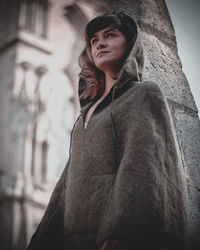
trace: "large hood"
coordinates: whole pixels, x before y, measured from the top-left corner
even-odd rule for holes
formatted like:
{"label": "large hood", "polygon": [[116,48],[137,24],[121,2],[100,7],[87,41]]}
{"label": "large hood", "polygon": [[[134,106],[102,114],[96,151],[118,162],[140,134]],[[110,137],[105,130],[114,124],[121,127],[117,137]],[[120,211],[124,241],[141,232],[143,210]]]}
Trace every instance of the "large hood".
{"label": "large hood", "polygon": [[[143,81],[142,80],[142,78],[144,63],[143,49],[141,40],[141,36],[139,28],[137,28],[137,34],[136,39],[132,47],[129,52],[125,61],[120,71],[119,77],[115,84],[116,88],[121,88],[125,83],[131,79],[137,82]],[[80,106],[82,108],[90,102],[96,100],[100,98],[100,96],[94,97],[96,98],[90,99],[89,97],[84,99],[80,96],[84,91],[86,89],[87,85],[86,81],[80,78],[79,80],[78,91]]]}

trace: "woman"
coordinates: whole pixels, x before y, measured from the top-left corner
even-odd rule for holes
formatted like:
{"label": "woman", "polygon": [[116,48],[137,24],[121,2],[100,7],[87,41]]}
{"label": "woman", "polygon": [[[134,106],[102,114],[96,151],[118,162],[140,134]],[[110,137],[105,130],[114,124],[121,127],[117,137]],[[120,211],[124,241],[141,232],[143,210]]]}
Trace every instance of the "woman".
{"label": "woman", "polygon": [[32,239],[27,249],[88,250],[125,250],[143,249],[147,250],[175,249],[185,249],[187,214],[187,188],[171,117],[166,99],[161,90],[154,82],[141,82],[143,66],[143,54],[137,25],[131,17],[121,13],[116,14],[106,14],[93,19],[87,26],[85,31],[86,47],[82,53],[79,62],[81,69],[79,85],[79,97],[81,109],[81,113],[75,123],[71,135],[70,157],[60,179],[55,188],[43,218]]}

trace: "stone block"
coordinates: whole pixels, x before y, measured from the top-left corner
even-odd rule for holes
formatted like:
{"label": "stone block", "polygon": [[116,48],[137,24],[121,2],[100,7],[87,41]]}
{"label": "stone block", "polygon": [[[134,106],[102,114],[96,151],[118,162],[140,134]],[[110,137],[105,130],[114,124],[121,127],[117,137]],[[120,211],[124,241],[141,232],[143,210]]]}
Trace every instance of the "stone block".
{"label": "stone block", "polygon": [[174,29],[173,25],[170,19],[169,13],[165,2],[164,0],[160,1],[154,0],[142,0],[140,1],[141,15],[142,15],[141,20],[143,24],[145,29],[151,33],[153,32],[155,36],[160,37],[164,34],[165,34],[165,38],[169,38],[174,41],[174,46],[176,41]]}
{"label": "stone block", "polygon": [[145,60],[144,79],[153,81],[157,83],[161,86],[167,97],[173,101],[192,109],[197,112],[197,110],[192,93],[188,84],[188,82],[182,70],[180,60],[177,54],[172,51],[170,47],[158,40],[156,37],[142,32],[142,39],[143,43]]}
{"label": "stone block", "polygon": [[188,236],[188,250],[195,250],[200,249],[200,184],[199,186],[200,180],[200,122],[198,117],[191,117],[186,114],[182,113],[177,113],[176,116],[175,122],[177,129],[177,133],[179,141],[181,148],[181,152],[183,157],[183,161],[185,169],[189,176],[188,182],[189,204],[189,213]]}
{"label": "stone block", "polygon": [[174,28],[172,23],[170,19],[169,13],[165,2],[164,0],[160,1],[152,0],[137,0],[133,1],[129,0],[122,1],[124,0],[119,0],[117,1],[113,0],[111,2],[109,10],[111,9],[117,11],[121,11],[126,13],[136,18],[139,22],[140,26],[144,32],[149,33],[147,34],[152,34],[175,49],[176,49],[176,40]]}

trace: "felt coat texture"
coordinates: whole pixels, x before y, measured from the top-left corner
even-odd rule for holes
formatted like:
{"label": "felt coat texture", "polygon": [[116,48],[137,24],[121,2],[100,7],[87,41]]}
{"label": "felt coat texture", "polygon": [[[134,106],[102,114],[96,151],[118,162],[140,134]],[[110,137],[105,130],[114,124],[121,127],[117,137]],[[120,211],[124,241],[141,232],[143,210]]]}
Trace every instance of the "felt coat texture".
{"label": "felt coat texture", "polygon": [[[91,100],[82,100],[80,97],[81,112],[74,125],[71,135],[70,157],[54,190],[45,213],[27,249],[32,250],[46,249],[51,250],[97,250],[106,240],[120,238],[131,241],[134,249],[158,249],[162,246],[166,246],[170,249],[183,250],[185,246],[188,207],[187,200],[187,188],[184,171],[181,161],[179,149],[167,101],[161,89],[155,82],[140,82],[137,76],[139,64],[136,59],[134,47],[130,53],[128,59],[121,70],[119,78],[99,105],[95,109],[89,121],[86,129],[84,129],[84,121],[89,108],[98,100],[99,96]],[[80,80],[79,85],[79,96],[85,87],[84,82]]]}

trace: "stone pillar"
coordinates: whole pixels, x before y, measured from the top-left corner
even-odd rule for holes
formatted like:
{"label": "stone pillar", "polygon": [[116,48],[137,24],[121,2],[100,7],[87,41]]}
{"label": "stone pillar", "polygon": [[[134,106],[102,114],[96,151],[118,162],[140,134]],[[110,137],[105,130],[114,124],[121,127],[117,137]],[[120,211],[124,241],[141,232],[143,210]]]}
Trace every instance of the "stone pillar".
{"label": "stone pillar", "polygon": [[[188,245],[188,250],[195,250],[200,249],[200,190],[199,186],[200,180],[200,170],[199,166],[200,158],[200,123],[196,106],[186,77],[182,70],[181,62],[178,53],[174,28],[166,5],[165,0],[116,0],[104,1],[104,9],[95,0],[89,2],[93,8],[99,12],[121,11],[132,16],[137,20],[142,32],[143,43],[145,54],[145,61],[144,80],[150,80],[159,84],[163,90],[168,100],[174,123],[179,144],[181,151],[183,165],[187,180],[189,195],[189,206]],[[88,0],[82,1],[88,3]]]}

